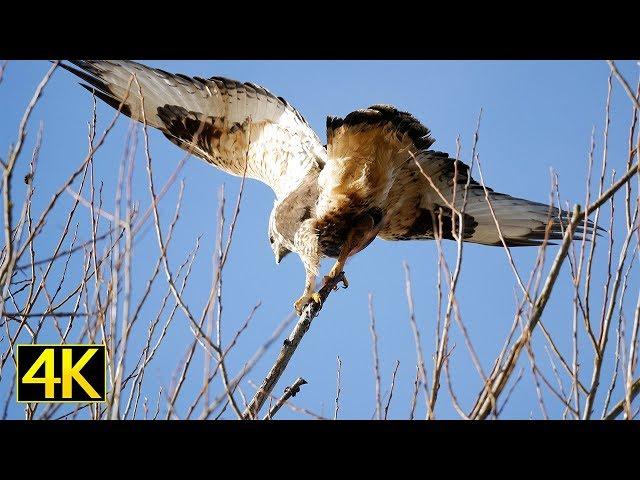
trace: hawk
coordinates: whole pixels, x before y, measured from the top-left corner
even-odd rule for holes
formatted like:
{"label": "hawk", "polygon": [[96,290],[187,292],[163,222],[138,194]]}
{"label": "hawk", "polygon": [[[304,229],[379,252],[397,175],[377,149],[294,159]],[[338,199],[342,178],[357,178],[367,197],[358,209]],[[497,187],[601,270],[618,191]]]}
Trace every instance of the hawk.
{"label": "hawk", "polygon": [[[469,166],[445,153],[430,149],[434,141],[428,129],[412,115],[388,105],[376,105],[349,113],[345,118],[327,117],[327,142],[325,146],[300,113],[284,99],[255,84],[215,76],[207,79],[171,73],[131,61],[105,61],[79,60],[60,65],[85,81],[82,85],[106,103],[132,118],[158,129],[173,143],[222,170],[236,176],[246,176],[263,182],[272,188],[276,197],[269,221],[268,238],[277,263],[290,252],[296,252],[305,266],[306,278],[304,292],[294,305],[299,314],[309,301],[321,302],[315,286],[321,259],[327,257],[338,259],[324,281],[342,274],[347,259],[362,250],[376,237],[388,240],[454,239],[460,230],[464,241],[492,246],[503,246],[493,215],[497,218],[503,239],[508,246],[537,246],[547,240],[560,239],[567,224],[567,213],[551,206],[514,197],[487,189],[490,206],[484,188],[470,176]],[[593,224],[589,221],[575,233],[584,234],[593,231]]]}

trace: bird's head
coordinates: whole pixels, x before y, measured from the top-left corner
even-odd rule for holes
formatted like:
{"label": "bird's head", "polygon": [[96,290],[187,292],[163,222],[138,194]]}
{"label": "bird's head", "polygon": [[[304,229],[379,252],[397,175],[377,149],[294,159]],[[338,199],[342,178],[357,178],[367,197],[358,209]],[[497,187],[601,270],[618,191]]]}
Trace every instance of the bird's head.
{"label": "bird's head", "polygon": [[275,225],[275,216],[276,208],[274,208],[271,213],[268,230],[269,240],[275,258],[276,264],[279,264],[282,259],[288,254],[292,251],[285,245],[288,243],[280,233],[276,230]]}

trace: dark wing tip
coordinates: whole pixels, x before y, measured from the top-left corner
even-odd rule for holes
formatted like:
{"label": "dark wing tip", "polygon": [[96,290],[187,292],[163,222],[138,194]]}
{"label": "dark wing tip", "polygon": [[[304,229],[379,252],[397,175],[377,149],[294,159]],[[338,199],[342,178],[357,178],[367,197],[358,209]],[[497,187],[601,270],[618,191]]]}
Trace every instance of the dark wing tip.
{"label": "dark wing tip", "polygon": [[80,83],[81,86],[90,92],[113,108],[121,111],[125,115],[131,117],[131,110],[129,106],[123,103],[123,104],[117,99],[115,97],[105,93],[93,87],[83,83]]}
{"label": "dark wing tip", "polygon": [[[73,74],[93,87],[93,89],[89,88],[87,89],[91,91],[94,90],[99,91],[109,96],[113,96],[107,84],[102,80],[96,76],[96,70],[86,65],[85,62],[70,60],[70,62],[80,68],[76,68],[63,62],[59,62],[59,66]],[[86,88],[86,85],[81,84]]]}

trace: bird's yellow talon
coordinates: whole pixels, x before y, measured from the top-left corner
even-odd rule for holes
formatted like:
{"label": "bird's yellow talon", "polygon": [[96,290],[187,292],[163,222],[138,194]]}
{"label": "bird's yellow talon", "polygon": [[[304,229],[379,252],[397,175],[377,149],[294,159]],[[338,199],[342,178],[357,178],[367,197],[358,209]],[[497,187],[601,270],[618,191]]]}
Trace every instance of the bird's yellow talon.
{"label": "bird's yellow talon", "polygon": [[[333,280],[333,277],[329,275],[323,277],[323,285],[327,285],[329,283]],[[336,289],[334,286],[334,290]]]}
{"label": "bird's yellow talon", "polygon": [[294,307],[296,312],[300,317],[304,309],[311,300],[319,306],[323,305],[322,304],[322,300],[320,294],[317,292],[310,294],[306,294],[302,296],[294,303]]}
{"label": "bird's yellow talon", "polygon": [[[334,280],[335,280],[336,277],[340,277],[340,280],[344,289],[348,288],[349,284],[349,283],[344,273],[345,272],[341,272],[337,274],[334,274],[331,273],[323,278],[324,284],[325,285]],[[338,289],[338,285],[336,284],[333,288],[334,291]]]}
{"label": "bird's yellow talon", "polygon": [[302,314],[302,311],[306,303],[306,299],[304,296],[300,298],[295,302],[294,303],[294,308],[298,316]]}

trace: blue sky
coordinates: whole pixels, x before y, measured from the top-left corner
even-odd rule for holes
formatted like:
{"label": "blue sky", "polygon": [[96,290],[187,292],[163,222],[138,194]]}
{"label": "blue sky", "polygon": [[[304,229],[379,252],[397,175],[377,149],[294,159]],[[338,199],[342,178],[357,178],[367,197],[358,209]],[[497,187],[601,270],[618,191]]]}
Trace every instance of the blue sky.
{"label": "blue sky", "polygon": [[[262,85],[297,107],[324,142],[326,115],[343,116],[356,109],[385,102],[412,113],[430,129],[436,141],[433,148],[455,154],[458,135],[462,144],[461,158],[468,163],[478,114],[483,109],[478,148],[486,183],[497,191],[547,203],[551,185],[550,168],[558,173],[563,200],[584,204],[588,149],[592,130],[595,126],[597,170],[602,154],[602,133],[609,68],[605,62],[595,61],[142,61],[168,71],[200,76],[224,76]],[[350,288],[332,294],[275,390],[277,395],[299,375],[308,381],[294,402],[326,416],[333,416],[337,355],[342,359],[340,418],[372,418],[375,404],[367,296],[373,295],[378,330],[383,394],[388,389],[396,360],[400,361],[389,418],[408,418],[416,358],[404,292],[403,260],[411,266],[417,319],[430,372],[436,308],[436,247],[434,242],[386,242],[378,239],[346,265]],[[245,186],[243,203],[223,282],[223,337],[228,341],[256,303],[263,302],[249,328],[228,361],[233,375],[291,311],[291,305],[303,289],[303,266],[293,254],[276,266],[265,233],[274,197],[269,187],[251,180]],[[92,98],[67,71],[57,70],[30,122],[26,147],[16,172],[24,176],[40,120],[44,124],[44,134],[33,208],[38,213],[86,154]],[[503,249],[467,244],[457,295],[464,321],[485,370],[489,371],[513,321],[516,285]],[[197,313],[202,309],[211,280],[211,258],[214,250],[218,191],[223,183],[227,194],[227,219],[231,216],[240,181],[192,157],[179,175],[186,183],[182,213],[169,255],[174,271],[192,248],[198,235],[203,234],[200,251],[185,298]],[[36,85],[49,67],[47,61],[11,61],[0,86],[0,158],[15,139],[19,119]],[[147,371],[145,393],[154,409],[159,385],[169,386],[177,364],[193,338],[184,315],[178,313],[165,342]],[[95,158],[95,174],[104,184],[105,209],[112,212],[117,175],[129,122],[122,117]],[[543,318],[569,359],[571,350],[571,284],[566,264]],[[621,88],[614,84],[609,142],[609,163],[619,173],[624,170],[631,105]],[[481,385],[456,325],[452,327],[451,344],[456,344],[451,366],[452,380],[460,403],[469,409]],[[526,371],[504,412],[504,418],[541,418],[526,354],[519,363]],[[155,130],[149,134],[157,185],[162,185],[184,154]],[[135,246],[135,292],[141,292],[159,251],[150,229]],[[183,413],[202,383],[202,355],[199,351],[177,411]],[[146,319],[153,316],[166,289],[161,281],[133,334],[132,345],[141,345],[146,335]],[[143,151],[139,147],[134,177],[134,196],[145,209],[149,202]],[[42,251],[59,236],[71,198],[65,197],[40,241]],[[523,276],[531,270],[537,253],[534,249],[513,249],[514,259]],[[436,413],[438,418],[457,418],[444,381]],[[248,377],[258,385],[278,352],[272,348]],[[178,189],[175,184],[160,207],[165,229],[171,217]],[[535,332],[534,345],[549,379],[553,378],[540,332]],[[640,281],[632,274],[625,311],[632,316]],[[633,85],[639,72],[635,62],[620,62],[618,67]],[[98,132],[110,122],[114,112],[102,103],[98,107]],[[601,280],[606,268],[605,249],[598,249],[593,276]],[[549,416],[560,416],[562,407],[548,391],[544,393]],[[87,209],[80,209],[81,237],[87,238]],[[9,386],[10,373],[4,373],[0,386],[1,399]],[[590,380],[590,360],[584,360],[582,381]],[[10,417],[21,417],[21,406],[10,404]],[[283,409],[280,418],[302,418],[299,414]],[[419,397],[417,417],[425,417],[424,400]],[[46,329],[40,341],[56,339],[54,331]],[[580,348],[591,358],[582,330]],[[241,389],[249,398],[254,390],[244,381]],[[608,383],[612,362],[607,359],[605,379]],[[604,392],[600,393],[596,409],[599,416]],[[454,243],[446,246],[453,262]],[[613,359],[613,344],[607,354]]]}

